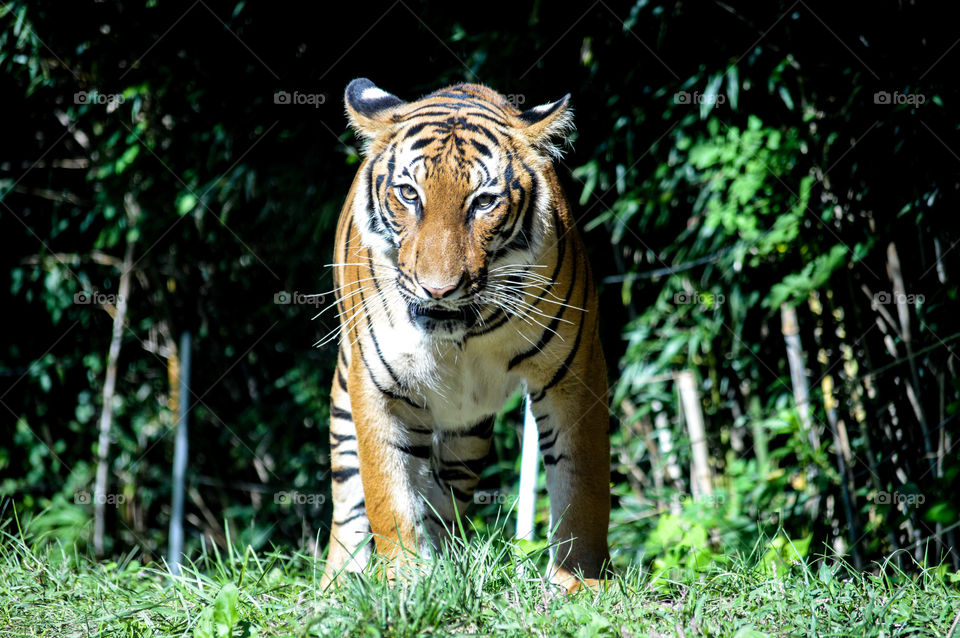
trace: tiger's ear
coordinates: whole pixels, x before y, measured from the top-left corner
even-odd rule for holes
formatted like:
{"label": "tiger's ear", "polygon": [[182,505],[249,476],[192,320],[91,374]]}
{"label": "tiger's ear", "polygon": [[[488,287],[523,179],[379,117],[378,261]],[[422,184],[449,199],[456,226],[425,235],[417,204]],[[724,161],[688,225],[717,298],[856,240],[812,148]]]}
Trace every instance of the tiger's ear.
{"label": "tiger's ear", "polygon": [[558,157],[563,154],[560,146],[574,129],[572,112],[569,105],[571,95],[567,94],[557,101],[540,105],[522,112],[519,116],[521,131],[531,145],[553,156]]}
{"label": "tiger's ear", "polygon": [[350,124],[356,133],[368,141],[373,140],[393,123],[392,117],[401,105],[406,104],[401,99],[379,88],[367,78],[358,78],[350,82],[345,91],[345,105]]}

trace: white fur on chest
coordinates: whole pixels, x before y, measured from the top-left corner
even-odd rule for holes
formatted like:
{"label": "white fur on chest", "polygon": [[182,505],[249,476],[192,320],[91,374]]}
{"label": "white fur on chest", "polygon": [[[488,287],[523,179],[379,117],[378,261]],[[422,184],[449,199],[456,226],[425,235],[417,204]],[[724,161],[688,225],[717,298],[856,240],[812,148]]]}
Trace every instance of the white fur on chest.
{"label": "white fur on chest", "polygon": [[403,383],[417,400],[423,400],[435,426],[442,430],[459,430],[474,425],[479,421],[498,412],[522,382],[521,376],[506,371],[508,357],[483,339],[469,339],[462,348],[453,342],[435,341],[427,337],[413,325],[396,326],[380,339],[384,356]]}

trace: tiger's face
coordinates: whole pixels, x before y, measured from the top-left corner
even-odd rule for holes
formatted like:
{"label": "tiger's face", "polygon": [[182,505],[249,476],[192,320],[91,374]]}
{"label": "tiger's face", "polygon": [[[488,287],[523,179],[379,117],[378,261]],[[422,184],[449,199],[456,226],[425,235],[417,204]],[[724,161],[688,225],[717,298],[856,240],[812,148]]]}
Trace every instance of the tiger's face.
{"label": "tiger's face", "polygon": [[502,278],[518,276],[518,267],[535,264],[550,217],[550,191],[542,171],[551,170],[549,138],[569,126],[567,98],[521,113],[497,93],[479,85],[460,85],[407,104],[361,79],[347,88],[347,109],[355,129],[367,139],[365,164],[361,167],[354,213],[364,244],[394,272],[394,284],[407,306],[410,321],[433,336],[456,338],[482,318],[508,287],[497,284]]}

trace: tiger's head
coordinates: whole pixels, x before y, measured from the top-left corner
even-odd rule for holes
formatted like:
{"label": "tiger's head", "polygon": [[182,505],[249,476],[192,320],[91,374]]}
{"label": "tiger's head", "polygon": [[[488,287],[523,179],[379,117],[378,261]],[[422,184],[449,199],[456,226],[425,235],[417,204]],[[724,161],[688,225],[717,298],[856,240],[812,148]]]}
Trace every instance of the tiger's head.
{"label": "tiger's head", "polygon": [[411,320],[428,332],[453,337],[467,329],[495,295],[484,295],[491,271],[500,273],[534,263],[542,251],[545,234],[553,218],[554,198],[559,196],[551,160],[559,153],[557,144],[573,129],[568,97],[521,112],[497,92],[477,84],[461,84],[440,90],[413,102],[405,102],[362,78],[349,83],[344,100],[351,126],[364,141],[365,160],[358,173],[353,214],[364,245],[395,270],[397,288],[407,304]]}

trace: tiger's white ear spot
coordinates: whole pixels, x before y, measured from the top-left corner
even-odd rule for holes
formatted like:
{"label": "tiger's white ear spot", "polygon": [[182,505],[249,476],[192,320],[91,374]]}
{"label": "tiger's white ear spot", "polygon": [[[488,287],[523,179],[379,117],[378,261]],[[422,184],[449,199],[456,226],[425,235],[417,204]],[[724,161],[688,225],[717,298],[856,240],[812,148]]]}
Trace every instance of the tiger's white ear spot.
{"label": "tiger's white ear spot", "polygon": [[359,78],[350,82],[345,91],[345,105],[350,124],[357,134],[369,141],[374,139],[392,124],[392,117],[396,112],[397,108],[406,104],[401,99],[381,89],[368,79],[364,78]]}
{"label": "tiger's white ear spot", "polygon": [[367,102],[379,99],[385,97],[390,97],[392,95],[375,86],[363,90],[360,95],[361,100]]}
{"label": "tiger's white ear spot", "polygon": [[565,142],[568,135],[574,130],[572,112],[569,106],[570,93],[559,100],[533,107],[523,112],[518,116],[523,134],[533,146],[556,158],[562,155],[562,150],[559,144]]}

